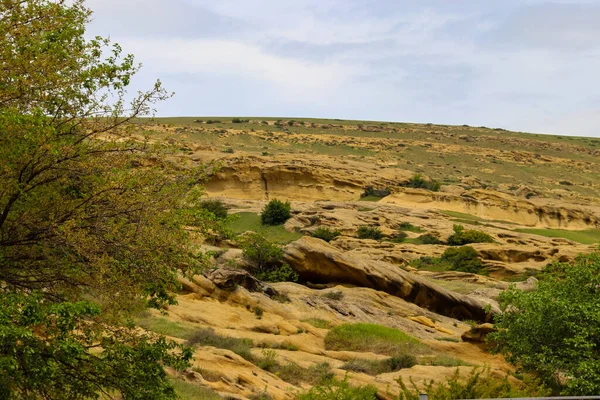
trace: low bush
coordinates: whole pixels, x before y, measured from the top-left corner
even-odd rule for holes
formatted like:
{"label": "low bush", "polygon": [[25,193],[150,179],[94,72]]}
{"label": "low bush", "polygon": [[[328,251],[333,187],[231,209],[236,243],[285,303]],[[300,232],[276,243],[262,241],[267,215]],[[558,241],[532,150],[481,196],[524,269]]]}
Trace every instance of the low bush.
{"label": "low bush", "polygon": [[472,273],[480,273],[483,267],[483,265],[475,249],[469,246],[462,246],[464,247],[450,248],[446,249],[441,258],[442,261],[449,264],[451,270]]}
{"label": "low bush", "polygon": [[483,265],[475,249],[469,246],[465,246],[461,247],[452,247],[445,250],[441,257],[424,256],[412,261],[410,265],[416,268],[435,272],[451,270],[456,271],[480,274],[483,272]]}
{"label": "low bush", "polygon": [[388,188],[380,189],[376,189],[372,186],[368,186],[360,196],[361,198],[366,197],[372,196],[376,197],[383,198],[390,195],[391,193],[390,189]]}
{"label": "low bush", "polygon": [[262,235],[255,233],[251,233],[239,240],[239,244],[243,251],[244,256],[250,265],[247,269],[257,278],[264,281],[275,282],[289,281],[294,282],[298,280],[298,274],[287,264],[282,261],[283,253],[279,246],[270,242]]}
{"label": "low bush", "polygon": [[503,378],[499,378],[491,374],[489,366],[483,368],[479,367],[473,369],[467,379],[461,378],[458,368],[455,373],[444,382],[436,382],[432,380],[419,387],[411,380],[409,389],[400,376],[397,381],[401,388],[397,400],[419,400],[420,393],[427,393],[430,400],[478,399],[483,398],[528,398],[548,396],[551,392],[537,380],[527,376],[519,383],[511,383],[507,375]]}
{"label": "low bush", "polygon": [[346,377],[342,381],[331,377],[331,379],[321,382],[307,391],[299,393],[297,397],[298,400],[376,400],[377,388],[371,385],[354,387],[349,384]]}
{"label": "low bush", "polygon": [[207,211],[211,213],[216,217],[220,219],[224,219],[228,216],[228,212],[223,201],[216,199],[212,200],[205,200],[200,203],[200,208]]}
{"label": "low bush", "polygon": [[426,234],[420,235],[417,239],[420,243],[425,244],[443,244],[443,242],[437,237],[432,234],[428,233]]}
{"label": "low bush", "polygon": [[484,232],[475,230],[470,230],[464,229],[463,225],[454,225],[454,233],[447,240],[447,244],[451,246],[461,246],[466,244],[477,243],[491,243],[494,241],[492,237]]}
{"label": "low bush", "polygon": [[343,299],[344,295],[344,293],[340,291],[331,291],[323,294],[322,297],[328,298],[334,300],[339,300]]}
{"label": "low bush", "polygon": [[223,153],[233,154],[235,152],[233,148],[229,147],[227,148],[225,148],[220,151]]}
{"label": "low bush", "polygon": [[406,182],[399,186],[405,187],[416,188],[421,188],[436,192],[440,189],[441,185],[439,181],[433,180],[426,180],[421,174],[416,174]]}
{"label": "low bush", "polygon": [[396,229],[402,231],[418,232],[422,232],[422,230],[420,227],[412,225],[411,223],[407,222],[401,222],[397,227]]}
{"label": "low bush", "polygon": [[324,329],[330,329],[332,324],[328,321],[320,318],[308,318],[310,319],[303,320],[301,321],[308,323],[313,326],[317,328]]}
{"label": "low bush", "polygon": [[230,350],[245,359],[252,362],[254,359],[250,351],[253,346],[252,340],[248,339],[243,339],[223,336],[216,334],[212,328],[202,328],[193,333],[189,338],[186,343],[187,346],[192,346],[196,345],[203,346],[212,346],[218,348]]}
{"label": "low bush", "polygon": [[344,364],[341,368],[348,371],[364,373],[366,374],[375,376],[383,373],[394,372],[404,368],[410,368],[418,363],[415,355],[405,354],[404,355],[396,356],[390,358],[378,360],[360,359],[353,359]]}
{"label": "low bush", "polygon": [[394,243],[401,243],[405,241],[408,236],[408,234],[402,231],[398,232],[397,232],[388,237],[387,240]]}
{"label": "low bush", "polygon": [[285,223],[291,216],[291,206],[289,202],[283,202],[277,199],[273,199],[266,205],[261,214],[261,223],[264,225],[281,225]]}
{"label": "low bush", "polygon": [[323,240],[327,242],[329,242],[337,237],[341,235],[340,231],[336,229],[332,229],[325,227],[320,227],[311,233],[312,238],[313,237],[318,238]]}
{"label": "low bush", "polygon": [[363,239],[371,239],[378,240],[382,239],[383,235],[380,229],[376,227],[364,226],[359,226],[357,232],[358,238]]}
{"label": "low bush", "polygon": [[232,123],[248,123],[249,121],[248,119],[234,118],[232,119]]}

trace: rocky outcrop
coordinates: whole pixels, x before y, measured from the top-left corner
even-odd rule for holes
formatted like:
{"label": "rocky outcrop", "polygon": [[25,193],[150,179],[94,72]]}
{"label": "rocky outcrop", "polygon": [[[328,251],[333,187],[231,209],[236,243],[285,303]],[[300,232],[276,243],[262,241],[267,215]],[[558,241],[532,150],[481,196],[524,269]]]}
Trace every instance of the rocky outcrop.
{"label": "rocky outcrop", "polygon": [[376,170],[372,164],[350,160],[346,161],[308,155],[303,155],[302,158],[285,156],[274,158],[247,156],[222,160],[225,164],[211,178],[205,186],[208,193],[216,195],[224,193],[233,198],[263,200],[277,197],[286,200],[313,200],[318,199],[341,200],[358,200],[361,194],[367,186],[382,188],[395,185],[411,176],[411,172],[395,169]]}
{"label": "rocky outcrop", "polygon": [[299,240],[288,245],[284,250],[285,261],[299,273],[301,279],[313,282],[336,282],[371,288],[388,293],[440,314],[459,319],[469,319],[483,321],[490,319],[490,315],[484,311],[485,303],[476,299],[454,293],[388,263],[349,255],[321,240],[309,237],[304,237]]}
{"label": "rocky outcrop", "polygon": [[461,339],[466,342],[485,343],[487,335],[497,331],[492,324],[488,323],[484,323],[473,327],[469,330],[465,332],[461,335]]}
{"label": "rocky outcrop", "polygon": [[221,268],[209,271],[204,274],[205,277],[212,282],[220,289],[227,290],[232,290],[238,287],[243,287],[251,292],[259,292],[271,296],[278,294],[278,292],[266,283],[262,282],[254,277],[246,271],[241,269]]}
{"label": "rocky outcrop", "polygon": [[500,220],[530,226],[569,229],[596,229],[600,227],[600,210],[596,207],[560,203],[545,199],[528,200],[503,193],[480,189],[465,191],[461,194],[441,192],[433,192],[422,189],[410,189],[406,188],[385,198],[380,202],[409,207],[448,210],[466,213],[490,220]]}

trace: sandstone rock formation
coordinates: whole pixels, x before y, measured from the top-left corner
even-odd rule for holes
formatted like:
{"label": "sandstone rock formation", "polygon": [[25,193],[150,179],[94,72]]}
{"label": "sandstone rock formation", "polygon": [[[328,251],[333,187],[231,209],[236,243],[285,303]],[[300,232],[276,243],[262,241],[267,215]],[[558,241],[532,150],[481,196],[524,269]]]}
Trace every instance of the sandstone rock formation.
{"label": "sandstone rock formation", "polygon": [[388,293],[440,314],[460,319],[469,319],[481,321],[487,321],[491,316],[484,311],[485,303],[469,297],[453,293],[418,276],[403,270],[391,264],[349,255],[319,239],[304,237],[299,240],[288,245],[284,250],[286,262],[299,273],[301,279],[313,282],[337,282],[372,288]]}

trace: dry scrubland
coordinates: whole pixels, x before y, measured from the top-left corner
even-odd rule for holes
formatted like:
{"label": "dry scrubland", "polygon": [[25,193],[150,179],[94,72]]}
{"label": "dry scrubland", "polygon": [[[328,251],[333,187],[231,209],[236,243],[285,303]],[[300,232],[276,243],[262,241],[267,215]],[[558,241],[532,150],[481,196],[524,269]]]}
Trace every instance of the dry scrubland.
{"label": "dry scrubland", "polygon": [[[174,381],[182,398],[259,398],[291,399],[326,376],[346,377],[352,385],[375,385],[379,398],[394,399],[399,390],[398,377],[422,385],[425,379],[443,380],[457,371],[466,377],[475,366],[489,365],[493,376],[514,371],[501,357],[488,352],[480,334],[470,328],[490,318],[481,308],[487,304],[495,311],[498,294],[512,283],[525,290],[535,286],[535,275],[549,262],[572,260],[576,254],[592,252],[600,241],[600,139],[534,135],[480,127],[303,119],[166,118],[150,121],[141,119],[134,129],[156,142],[164,140],[178,150],[174,156],[190,164],[210,165],[205,197],[223,201],[232,219],[226,223],[235,236],[225,240],[196,243],[211,254],[216,270],[183,282],[177,305],[138,317],[137,325],[195,346],[194,367]],[[280,257],[299,275],[298,281],[263,284],[237,274],[247,262],[236,242],[245,231],[256,231],[283,247]],[[456,269],[447,241],[459,229],[463,232],[480,231],[490,239],[473,245],[476,264]],[[291,217],[283,226],[261,227],[259,213],[272,198],[291,202]],[[421,174],[424,182],[439,181],[440,187],[414,188],[414,175]],[[336,232],[328,243],[310,235],[322,236],[323,232]],[[369,186],[374,190],[361,197]]]}

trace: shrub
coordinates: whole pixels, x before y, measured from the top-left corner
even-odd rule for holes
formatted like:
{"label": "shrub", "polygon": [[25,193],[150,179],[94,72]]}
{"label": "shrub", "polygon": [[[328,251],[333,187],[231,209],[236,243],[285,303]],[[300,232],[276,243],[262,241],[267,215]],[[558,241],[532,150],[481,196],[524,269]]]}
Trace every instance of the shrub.
{"label": "shrub", "polygon": [[320,318],[308,318],[310,319],[303,320],[301,321],[308,323],[317,328],[324,329],[330,329],[332,324],[328,321]]}
{"label": "shrub", "polygon": [[387,240],[391,242],[398,243],[404,242],[405,240],[408,236],[408,234],[402,231],[395,233],[388,238]]}
{"label": "shrub", "polygon": [[261,217],[261,223],[264,225],[281,225],[285,223],[291,216],[291,206],[289,202],[283,202],[277,199],[273,199],[266,205],[262,212]]}
{"label": "shrub", "polygon": [[415,226],[408,222],[401,222],[396,229],[402,231],[421,232],[422,232],[422,229],[419,227]]}
{"label": "shrub", "polygon": [[358,237],[358,238],[363,239],[369,239],[380,240],[383,236],[383,235],[380,229],[376,227],[364,226],[360,226],[357,231]]}
{"label": "shrub", "polygon": [[256,306],[253,310],[254,313],[257,318],[257,319],[261,319],[264,313],[264,309],[262,307],[258,306]]}
{"label": "shrub", "polygon": [[417,188],[421,188],[436,192],[440,189],[441,185],[438,181],[434,180],[426,180],[421,174],[416,174],[406,182],[399,186],[406,187]]}
{"label": "shrub", "polygon": [[232,123],[248,123],[249,121],[248,119],[234,118],[232,119]]}
{"label": "shrub", "polygon": [[187,346],[192,346],[196,345],[203,346],[212,346],[218,348],[230,350],[245,359],[252,362],[254,360],[250,350],[253,346],[253,343],[251,339],[243,339],[223,336],[216,334],[212,328],[202,328],[193,333],[186,343]]}
{"label": "shrub", "polygon": [[382,198],[390,195],[391,193],[390,189],[388,188],[380,189],[376,189],[372,186],[368,186],[360,196],[361,198],[371,196],[379,197]]}
{"label": "shrub", "polygon": [[334,300],[340,300],[344,297],[344,293],[340,291],[332,291],[325,293],[321,296],[327,298]]}
{"label": "shrub", "polygon": [[233,154],[234,153],[234,149],[230,147],[226,148],[225,148],[220,151],[223,153]]}
{"label": "shrub", "polygon": [[451,246],[461,246],[466,244],[475,243],[493,243],[493,238],[489,235],[484,232],[475,230],[465,230],[462,225],[454,225],[454,231],[455,233],[450,236],[447,241],[447,244]]}
{"label": "shrub", "polygon": [[446,249],[441,258],[442,261],[449,264],[451,270],[472,273],[479,273],[483,267],[481,262],[475,249],[469,246],[463,246],[465,247],[451,248]]}
{"label": "shrub", "polygon": [[419,241],[423,244],[443,244],[443,242],[437,237],[429,233],[421,235],[416,239]]}
{"label": "shrub", "polygon": [[369,385],[368,386],[352,387],[348,382],[346,377],[342,381],[332,378],[314,386],[308,391],[299,393],[297,399],[300,400],[376,400],[377,389],[373,386]]}
{"label": "shrub", "polygon": [[473,368],[467,380],[461,378],[459,369],[456,369],[455,373],[444,382],[439,382],[435,383],[433,380],[425,382],[424,386],[420,388],[411,380],[411,389],[406,385],[401,377],[397,379],[397,383],[401,386],[401,390],[397,398],[399,400],[419,400],[420,393],[427,393],[429,399],[434,400],[472,399],[487,398],[526,398],[541,397],[549,395],[550,391],[536,380],[527,375],[521,383],[514,384],[510,382],[507,375],[503,378],[499,378],[491,374],[489,366]]}
{"label": "shrub", "polygon": [[251,273],[259,279],[270,282],[291,281],[297,281],[298,277],[297,273],[287,264],[282,262],[283,253],[280,247],[270,242],[262,235],[256,233],[252,233],[240,239],[240,247],[242,248],[244,257],[249,261],[250,265],[249,269]]}
{"label": "shrub", "polygon": [[336,229],[333,230],[329,228],[325,227],[320,227],[311,233],[312,238],[313,237],[318,238],[323,240],[327,242],[329,242],[337,237],[341,235],[341,233]]}
{"label": "shrub", "polygon": [[224,219],[228,216],[228,212],[223,201],[215,199],[216,200],[206,200],[201,202],[200,208],[207,211],[211,213],[216,217],[220,219]]}

